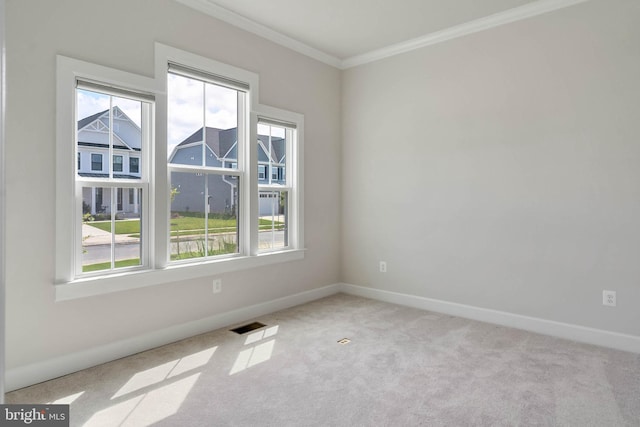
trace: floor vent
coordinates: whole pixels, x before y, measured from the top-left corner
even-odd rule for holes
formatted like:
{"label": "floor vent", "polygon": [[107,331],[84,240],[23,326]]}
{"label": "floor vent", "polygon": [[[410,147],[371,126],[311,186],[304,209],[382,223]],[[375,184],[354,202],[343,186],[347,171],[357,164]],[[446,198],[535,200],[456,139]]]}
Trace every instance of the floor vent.
{"label": "floor vent", "polygon": [[347,338],[345,338],[338,340],[337,343],[344,345],[350,343],[351,341],[351,340]]}
{"label": "floor vent", "polygon": [[248,324],[229,330],[238,334],[244,334],[252,331],[266,326],[266,325],[259,322],[255,322]]}

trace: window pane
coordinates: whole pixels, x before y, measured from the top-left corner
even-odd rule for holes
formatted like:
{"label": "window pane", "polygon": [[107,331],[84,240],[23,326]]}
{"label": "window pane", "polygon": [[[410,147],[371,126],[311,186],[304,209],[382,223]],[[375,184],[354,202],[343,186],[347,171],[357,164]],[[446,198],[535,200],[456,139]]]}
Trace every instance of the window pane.
{"label": "window pane", "polygon": [[236,90],[169,73],[168,78],[168,159],[169,163],[237,169],[237,146],[238,96],[244,96]]}
{"label": "window pane", "polygon": [[170,238],[171,246],[171,260],[178,260],[202,257],[206,256],[205,245],[205,220],[206,210],[205,175],[196,173],[171,172],[171,211],[170,224],[171,234]]}
{"label": "window pane", "polygon": [[[142,224],[141,199],[142,201],[142,189],[138,188],[130,188],[128,189],[118,188],[118,212],[115,222],[115,235],[114,260],[116,268],[141,265],[142,253],[142,240],[141,236]],[[128,192],[130,197],[122,199],[123,192]]]}
{"label": "window pane", "polygon": [[203,165],[203,159],[202,155],[203,147],[204,103],[204,83],[197,80],[169,73],[168,78],[168,163],[194,165]]}
{"label": "window pane", "polygon": [[[119,97],[112,97],[113,125],[113,132],[112,136],[114,157],[113,170],[116,178],[141,179],[139,167],[135,172],[129,171],[129,175],[124,173],[124,158],[134,155],[138,158],[143,155],[142,150],[142,134],[141,130],[142,116],[142,102]],[[116,158],[119,158],[119,163],[116,163]]]}
{"label": "window pane", "polygon": [[288,191],[259,191],[259,250],[266,250],[282,248],[289,246],[288,237]]}
{"label": "window pane", "polygon": [[[141,211],[142,189],[133,189],[90,187],[84,187],[82,191],[83,198],[82,237],[82,272],[102,271],[141,265]],[[116,196],[118,213],[112,216],[112,194]],[[123,191],[133,191],[132,202],[122,199]]]}
{"label": "window pane", "polygon": [[213,166],[237,169],[237,134],[238,112],[238,91],[206,82],[205,87],[205,124],[207,136],[207,143],[208,149],[206,166]]}
{"label": "window pane", "polygon": [[234,176],[208,175],[207,180],[208,202],[209,209],[208,222],[208,256],[234,253],[238,253],[238,237],[239,233],[238,226],[238,178]]}
{"label": "window pane", "polygon": [[238,203],[238,192],[237,177],[225,176],[213,174],[208,175],[196,173],[171,172],[172,197],[170,226],[171,230],[171,260],[178,260],[214,256],[238,252],[238,223],[237,219]]}
{"label": "window pane", "polygon": [[82,272],[89,272],[111,269],[112,249],[112,224],[110,210],[111,192],[111,188],[89,187],[84,187],[82,192],[83,196],[82,239]]}
{"label": "window pane", "polygon": [[262,124],[258,124],[258,139],[257,146],[258,154],[258,179],[260,184],[282,185],[286,185],[286,158],[287,132],[284,127],[275,126]]}
{"label": "window pane", "polygon": [[[139,158],[142,154],[142,102],[85,90],[76,90],[78,123],[77,138],[78,170],[79,176],[100,177],[108,178],[108,164],[102,164],[103,157],[109,158],[109,149],[112,148],[114,154],[112,164],[112,171],[118,174],[117,178],[140,179],[140,164],[136,165],[136,172],[124,173],[124,159],[134,153]],[[80,159],[92,151],[90,168],[84,167]]]}
{"label": "window pane", "polygon": [[109,176],[103,172],[102,157],[105,153],[108,157],[109,142],[109,122],[110,96],[95,92],[84,90],[76,90],[77,132],[77,143],[76,147],[78,155],[78,159],[86,158],[87,162],[78,161],[78,173],[80,176],[101,177]]}

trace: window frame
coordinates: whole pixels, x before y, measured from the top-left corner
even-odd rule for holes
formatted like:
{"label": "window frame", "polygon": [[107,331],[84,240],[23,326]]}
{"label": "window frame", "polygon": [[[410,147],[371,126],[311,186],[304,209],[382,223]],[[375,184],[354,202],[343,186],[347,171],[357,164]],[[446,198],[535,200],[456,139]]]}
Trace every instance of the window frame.
{"label": "window frame", "polygon": [[[57,59],[56,174],[56,219],[55,300],[61,301],[98,295],[173,282],[178,286],[181,281],[296,260],[304,259],[303,160],[304,115],[258,104],[259,87],[257,74],[201,56],[165,45],[156,42],[155,47],[155,77],[147,77],[59,55]],[[290,225],[289,248],[268,253],[258,252],[258,166],[256,150],[238,148],[238,163],[241,167],[245,189],[240,191],[240,204],[245,206],[239,219],[243,252],[233,257],[198,259],[188,263],[169,263],[169,222],[170,204],[167,159],[167,70],[170,62],[182,65],[248,84],[250,89],[247,96],[245,122],[249,148],[257,138],[257,116],[267,117],[297,125],[296,158],[291,164],[291,178],[295,180],[295,189],[289,196],[292,211]],[[74,134],[77,127],[75,115],[75,83],[77,78],[92,80],[103,84],[155,95],[155,101],[150,116],[153,142],[148,152],[151,162],[148,167],[140,160],[141,174],[149,174],[149,189],[146,195],[149,215],[147,223],[147,266],[142,269],[119,271],[103,275],[76,277],[73,246],[81,234],[81,223],[75,224],[74,209],[79,209],[75,195],[70,189],[74,188],[77,171]],[[129,187],[139,187],[133,180]],[[223,173],[228,175],[231,170],[227,169]]]}
{"label": "window frame", "polygon": [[[168,265],[187,265],[195,263],[247,255],[246,242],[243,235],[247,232],[243,218],[245,208],[244,203],[241,199],[243,194],[249,188],[246,183],[247,178],[244,165],[245,161],[244,154],[249,136],[248,131],[248,124],[250,116],[250,108],[251,86],[247,83],[248,88],[242,87],[245,83],[233,84],[238,80],[234,79],[230,82],[225,78],[219,77],[215,72],[192,68],[187,64],[178,64],[172,61],[168,67],[167,76],[171,74],[203,83],[210,84],[236,91],[237,107],[237,156],[236,161],[225,165],[224,153],[218,160],[222,161],[220,166],[208,166],[205,154],[204,156],[207,123],[202,123],[203,152],[201,165],[194,165],[178,163],[169,163],[167,157],[167,170],[170,177],[172,172],[183,173],[192,173],[196,176],[204,176],[206,182],[210,176],[234,176],[238,178],[238,190],[240,195],[238,199],[236,215],[237,220],[236,227],[237,236],[236,245],[237,251],[232,253],[189,258],[177,260],[171,260],[171,243],[170,235],[167,235],[169,252],[167,260]],[[207,241],[210,236],[206,232],[204,247],[208,249]],[[203,110],[207,109],[206,101],[203,101]],[[171,185],[171,177],[168,184]],[[206,90],[205,85],[202,90]]]}
{"label": "window frame", "polygon": [[[303,197],[304,193],[303,175],[304,143],[304,115],[269,106],[261,105],[255,109],[252,119],[256,133],[256,141],[258,123],[267,125],[283,127],[287,133],[285,153],[285,168],[290,170],[284,184],[272,183],[261,184],[255,178],[257,207],[259,209],[259,197],[260,191],[275,191],[279,192],[286,191],[288,195],[287,219],[288,243],[284,248],[258,249],[258,254],[267,254],[304,246],[304,215],[303,211],[304,203]],[[281,166],[268,165],[267,172],[271,169],[280,169]],[[258,150],[253,150],[257,155]],[[272,179],[268,181],[273,181],[273,175],[271,174]],[[255,225],[258,227],[258,220]]]}

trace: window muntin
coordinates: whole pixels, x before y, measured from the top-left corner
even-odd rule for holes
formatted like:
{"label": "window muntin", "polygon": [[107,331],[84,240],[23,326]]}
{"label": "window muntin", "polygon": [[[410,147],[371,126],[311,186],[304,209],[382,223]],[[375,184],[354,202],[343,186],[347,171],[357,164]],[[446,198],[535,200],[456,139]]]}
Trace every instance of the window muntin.
{"label": "window muntin", "polygon": [[[145,266],[143,250],[146,244],[142,237],[142,231],[147,220],[143,215],[143,204],[149,184],[142,181],[141,177],[124,174],[124,153],[135,152],[138,158],[144,157],[143,134],[150,135],[150,120],[143,117],[148,117],[151,103],[78,87],[76,91],[76,114],[77,120],[76,143],[76,156],[80,159],[83,153],[90,153],[91,163],[91,173],[85,173],[79,166],[76,176],[76,199],[81,207],[77,220],[80,230],[75,271],[76,276],[103,274],[116,270]],[[104,157],[113,159],[105,168]],[[113,154],[116,149],[123,154]],[[125,190],[130,197],[124,197]]]}
{"label": "window muntin", "polygon": [[168,168],[170,176],[169,186],[171,198],[169,242],[170,262],[174,262],[242,253],[242,231],[240,225],[240,203],[242,172],[238,166],[243,161],[238,158],[238,145],[245,145],[242,137],[244,133],[237,125],[245,122],[244,112],[245,92],[191,76],[168,72]]}

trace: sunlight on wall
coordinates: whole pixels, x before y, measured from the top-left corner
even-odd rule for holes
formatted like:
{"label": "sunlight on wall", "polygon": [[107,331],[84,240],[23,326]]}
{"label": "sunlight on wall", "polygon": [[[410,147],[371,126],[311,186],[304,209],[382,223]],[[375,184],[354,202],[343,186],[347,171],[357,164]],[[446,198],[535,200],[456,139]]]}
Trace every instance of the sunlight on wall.
{"label": "sunlight on wall", "polygon": [[161,382],[165,380],[203,366],[208,363],[213,354],[217,348],[216,346],[157,366],[137,373],[122,387],[112,396],[112,400],[127,394]]}

